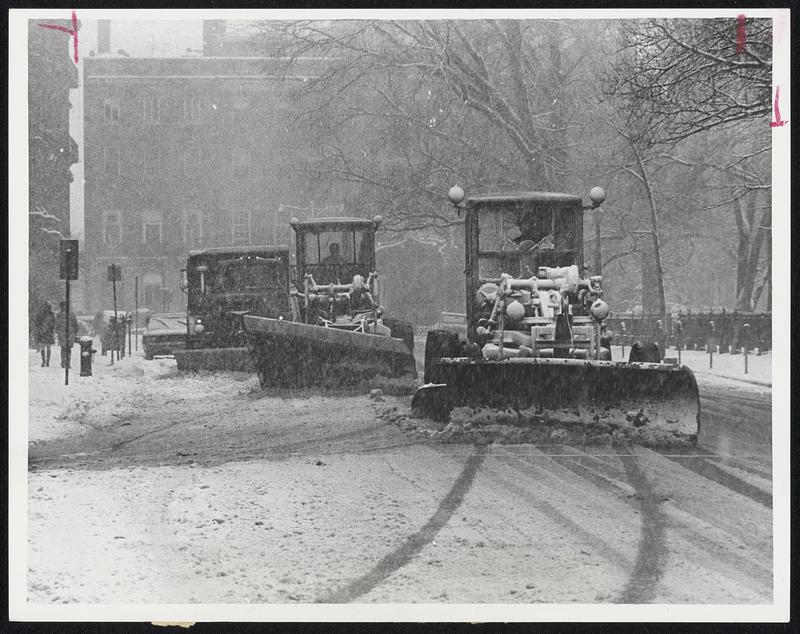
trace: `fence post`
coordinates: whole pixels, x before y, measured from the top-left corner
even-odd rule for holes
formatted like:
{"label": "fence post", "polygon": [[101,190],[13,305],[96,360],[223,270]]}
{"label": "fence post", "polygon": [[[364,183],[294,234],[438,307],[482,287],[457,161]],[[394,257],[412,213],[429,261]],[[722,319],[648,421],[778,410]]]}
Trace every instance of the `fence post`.
{"label": "fence post", "polygon": [[729,351],[729,317],[726,312],[725,307],[722,307],[722,311],[716,320],[716,323],[718,327],[718,334],[717,341],[718,351],[720,355]]}
{"label": "fence post", "polygon": [[715,335],[716,329],[714,321],[708,321],[708,330],[706,347],[709,353],[709,369],[713,368],[713,354],[715,346]]}
{"label": "fence post", "polygon": [[735,309],[733,315],[730,353],[733,355],[741,353],[740,346],[740,316],[737,309]]}
{"label": "fence post", "polygon": [[741,340],[743,348],[744,358],[744,373],[747,374],[748,372],[748,356],[750,336],[750,323],[745,323],[742,327],[742,333]]}
{"label": "fence post", "polygon": [[678,364],[681,365],[681,351],[683,347],[683,326],[680,313],[679,313],[673,325],[674,337],[674,344],[678,354]]}
{"label": "fence post", "polygon": [[663,359],[666,353],[666,335],[664,327],[662,320],[658,319],[655,326],[655,339],[658,346],[661,358]]}
{"label": "fence post", "polygon": [[762,338],[764,342],[764,351],[768,353],[771,349],[771,336],[772,332],[771,327],[771,312],[769,318],[763,312],[761,316],[762,320]]}

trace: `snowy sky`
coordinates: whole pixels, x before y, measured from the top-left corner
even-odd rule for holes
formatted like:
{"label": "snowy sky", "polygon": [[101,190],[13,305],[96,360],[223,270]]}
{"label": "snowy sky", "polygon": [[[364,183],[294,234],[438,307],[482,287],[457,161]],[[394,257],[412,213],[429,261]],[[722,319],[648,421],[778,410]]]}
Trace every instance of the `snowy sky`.
{"label": "snowy sky", "polygon": [[[187,48],[202,49],[202,20],[134,20],[111,20],[111,51],[122,49],[132,56],[171,56],[184,54]],[[81,52],[87,56],[91,50],[97,50],[97,20],[81,20],[80,43]]]}

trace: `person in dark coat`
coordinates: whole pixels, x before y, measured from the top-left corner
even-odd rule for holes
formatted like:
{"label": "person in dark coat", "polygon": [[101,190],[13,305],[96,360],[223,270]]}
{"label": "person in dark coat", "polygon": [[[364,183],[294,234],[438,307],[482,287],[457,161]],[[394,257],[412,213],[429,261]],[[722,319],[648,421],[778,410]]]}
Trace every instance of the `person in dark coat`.
{"label": "person in dark coat", "polygon": [[36,345],[41,355],[42,363],[42,367],[50,366],[51,347],[55,342],[55,328],[56,324],[55,317],[52,308],[48,302],[43,302],[35,318],[35,335]]}
{"label": "person in dark coat", "polygon": [[71,367],[70,359],[75,340],[78,335],[78,323],[74,312],[70,311],[69,316],[69,327],[65,324],[66,302],[60,302],[60,309],[56,316],[56,325],[61,351],[61,367]]}

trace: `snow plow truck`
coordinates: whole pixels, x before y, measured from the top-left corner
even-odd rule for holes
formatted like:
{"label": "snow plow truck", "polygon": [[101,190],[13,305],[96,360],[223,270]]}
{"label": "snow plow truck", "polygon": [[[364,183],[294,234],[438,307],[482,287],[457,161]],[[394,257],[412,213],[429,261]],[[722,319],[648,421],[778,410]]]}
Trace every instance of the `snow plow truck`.
{"label": "snow plow truck", "polygon": [[[658,351],[657,346],[642,341],[628,361],[611,361],[610,339],[604,331],[604,320],[611,310],[603,298],[602,276],[588,274],[583,264],[583,211],[594,207],[583,203],[579,196],[546,192],[477,195],[466,199],[461,187],[453,187],[448,194],[451,201],[465,217],[466,339],[453,332],[435,330],[428,332],[425,350],[424,385],[415,392],[411,410],[439,421],[447,421],[454,407],[493,408],[524,414],[524,424],[549,421],[564,425],[608,424],[612,429],[646,427],[695,442],[699,431],[699,394],[694,374],[686,367],[663,362],[658,352],[642,361],[641,350]],[[591,192],[596,206],[606,195],[597,187]]]}
{"label": "snow plow truck", "polygon": [[272,318],[289,320],[293,318],[289,296],[290,250],[287,245],[206,248],[190,251],[181,287],[187,293],[186,348],[174,353],[179,370],[187,371],[208,370],[224,370],[253,371],[253,366],[242,331],[242,315],[254,314]]}
{"label": "snow plow truck", "polygon": [[384,318],[384,310],[379,301],[378,275],[375,269],[375,233],[381,222],[380,216],[370,219],[346,217],[324,218],[303,221],[292,219],[290,224],[295,234],[296,281],[288,296],[292,307],[293,319],[250,313],[243,315],[244,336],[261,386],[297,387],[311,385],[336,386],[361,383],[379,377],[412,381],[417,375],[414,354],[414,331],[410,323]]}

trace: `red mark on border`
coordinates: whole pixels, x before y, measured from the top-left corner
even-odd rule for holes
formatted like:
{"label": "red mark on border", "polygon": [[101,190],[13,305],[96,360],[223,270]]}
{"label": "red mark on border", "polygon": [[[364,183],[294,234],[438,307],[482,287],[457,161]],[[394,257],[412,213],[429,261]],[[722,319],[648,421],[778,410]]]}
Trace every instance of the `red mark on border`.
{"label": "red mark on border", "polygon": [[745,51],[746,33],[746,16],[743,13],[737,16],[736,54],[740,54]]}
{"label": "red mark on border", "polygon": [[78,64],[79,60],[78,43],[78,22],[76,13],[73,9],[71,18],[72,20],[72,29],[60,25],[56,25],[39,23],[38,26],[49,29],[56,30],[66,33],[73,38],[74,58],[75,64]]}
{"label": "red mark on border", "polygon": [[778,85],[776,88],[774,103],[774,107],[773,110],[775,119],[770,123],[771,127],[780,127],[786,124],[789,120],[782,120],[780,115],[779,102],[780,88]]}

